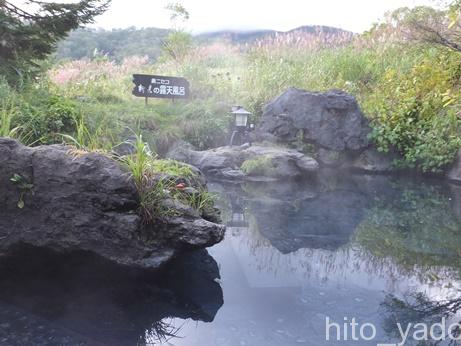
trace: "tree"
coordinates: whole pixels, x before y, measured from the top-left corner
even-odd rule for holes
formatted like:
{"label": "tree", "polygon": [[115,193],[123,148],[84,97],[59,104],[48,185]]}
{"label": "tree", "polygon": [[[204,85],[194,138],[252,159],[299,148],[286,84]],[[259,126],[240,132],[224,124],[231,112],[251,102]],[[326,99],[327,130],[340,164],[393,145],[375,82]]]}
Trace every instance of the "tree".
{"label": "tree", "polygon": [[110,0],[82,0],[76,3],[67,4],[59,3],[47,3],[35,0],[28,1],[29,5],[37,8],[33,12],[25,8],[21,8],[9,1],[0,0],[0,75],[4,75],[9,82],[13,84],[35,73],[38,66],[37,62],[44,59],[55,50],[57,42],[65,37],[68,32],[81,26],[92,22],[95,16],[102,14],[108,7]]}
{"label": "tree", "polygon": [[439,10],[425,6],[419,6],[412,9],[406,8],[399,9],[392,13],[392,20],[401,27],[406,37],[412,40],[446,47],[451,50],[461,52],[461,1],[455,1],[445,10]]}
{"label": "tree", "polygon": [[456,0],[452,2],[449,7],[449,17],[451,21],[450,26],[451,26],[455,24],[461,20],[461,0]]}
{"label": "tree", "polygon": [[168,35],[166,40],[162,42],[162,47],[163,55],[173,59],[174,61],[182,62],[183,60],[191,50],[193,41],[192,36],[188,33],[184,31],[180,30],[175,30]]}
{"label": "tree", "polygon": [[187,21],[190,17],[190,15],[186,8],[181,4],[179,3],[169,3],[165,8],[170,11],[170,20],[174,23],[180,21],[178,22],[183,22]]}
{"label": "tree", "polygon": [[190,17],[189,13],[181,3],[171,3],[166,6],[166,9],[170,11],[170,19],[173,25],[173,30],[162,43],[163,55],[177,61],[181,62],[185,57],[192,47],[193,40],[191,35],[184,30],[181,26],[181,24],[187,21]]}

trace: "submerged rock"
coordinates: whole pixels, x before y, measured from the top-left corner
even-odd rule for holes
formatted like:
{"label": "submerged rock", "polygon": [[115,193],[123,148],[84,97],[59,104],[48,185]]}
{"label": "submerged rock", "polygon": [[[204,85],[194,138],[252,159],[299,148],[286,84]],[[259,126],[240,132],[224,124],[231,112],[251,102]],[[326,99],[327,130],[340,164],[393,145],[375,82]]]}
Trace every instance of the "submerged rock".
{"label": "submerged rock", "polygon": [[213,176],[230,180],[264,180],[268,178],[273,180],[289,178],[298,178],[304,176],[318,172],[319,166],[316,160],[295,150],[273,146],[262,146],[258,145],[250,146],[231,146],[221,147],[204,151],[197,151],[187,145],[183,145],[180,143],[166,155],[170,158],[188,163],[197,167],[205,173]]}
{"label": "submerged rock", "polygon": [[50,249],[59,252],[88,251],[120,264],[141,267],[157,268],[178,254],[188,250],[210,246],[222,240],[224,233],[224,226],[203,219],[192,213],[185,214],[172,212],[147,226],[143,223],[138,211],[139,203],[137,190],[128,173],[115,161],[101,154],[78,152],[69,147],[58,145],[29,148],[13,140],[0,138],[0,252],[7,252],[22,244],[26,244]]}

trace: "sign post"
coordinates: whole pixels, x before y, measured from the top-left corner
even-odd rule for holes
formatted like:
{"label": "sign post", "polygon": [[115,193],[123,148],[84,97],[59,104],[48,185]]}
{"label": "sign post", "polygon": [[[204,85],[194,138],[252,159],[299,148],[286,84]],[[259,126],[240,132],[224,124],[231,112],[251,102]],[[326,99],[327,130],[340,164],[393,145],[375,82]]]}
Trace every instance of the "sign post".
{"label": "sign post", "polygon": [[133,74],[133,82],[135,86],[132,92],[133,95],[139,97],[144,97],[146,105],[148,104],[148,98],[162,98],[175,100],[176,99],[184,99],[190,97],[190,90],[189,83],[185,78],[177,77],[161,76],[153,75]]}

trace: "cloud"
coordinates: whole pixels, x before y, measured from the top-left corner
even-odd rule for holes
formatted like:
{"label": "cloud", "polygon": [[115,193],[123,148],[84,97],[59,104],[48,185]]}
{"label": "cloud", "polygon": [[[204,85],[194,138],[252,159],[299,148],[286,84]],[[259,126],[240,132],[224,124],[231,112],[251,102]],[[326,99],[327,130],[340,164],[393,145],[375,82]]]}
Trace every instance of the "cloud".
{"label": "cloud", "polygon": [[[239,30],[256,29],[268,29],[287,30],[304,25],[329,25],[357,32],[368,30],[372,24],[382,18],[385,12],[404,6],[429,5],[435,2],[430,0],[320,0],[285,0],[281,1],[245,0],[234,0],[230,1],[218,0],[182,0],[183,4],[191,14],[191,18],[186,24],[186,28],[194,33],[227,29]],[[97,19],[96,26],[107,28],[117,28],[133,26],[140,27],[170,27],[169,14],[165,8],[167,0],[113,0],[111,7],[108,12]]]}

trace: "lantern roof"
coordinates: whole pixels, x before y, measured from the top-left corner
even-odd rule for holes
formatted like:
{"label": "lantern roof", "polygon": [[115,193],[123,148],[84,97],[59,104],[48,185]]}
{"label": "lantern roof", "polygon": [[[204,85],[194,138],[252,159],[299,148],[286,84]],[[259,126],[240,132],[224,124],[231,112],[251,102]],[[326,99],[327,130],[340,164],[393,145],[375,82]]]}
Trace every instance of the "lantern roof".
{"label": "lantern roof", "polygon": [[251,115],[252,115],[252,113],[246,110],[241,106],[235,106],[233,107],[232,108],[232,114]]}

